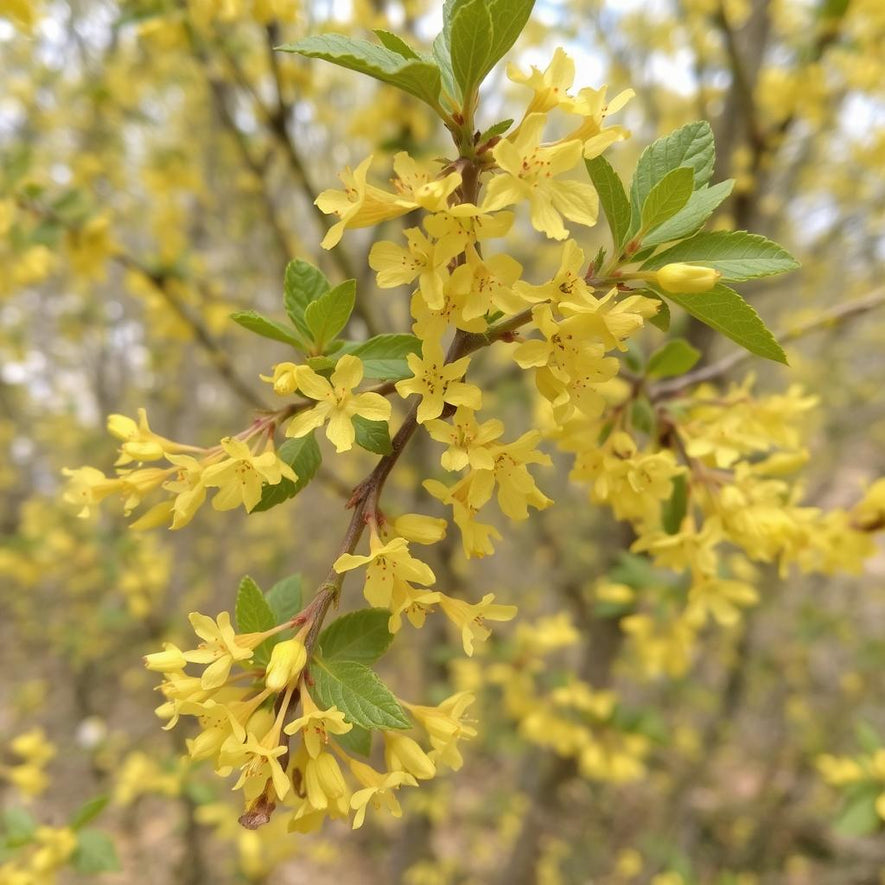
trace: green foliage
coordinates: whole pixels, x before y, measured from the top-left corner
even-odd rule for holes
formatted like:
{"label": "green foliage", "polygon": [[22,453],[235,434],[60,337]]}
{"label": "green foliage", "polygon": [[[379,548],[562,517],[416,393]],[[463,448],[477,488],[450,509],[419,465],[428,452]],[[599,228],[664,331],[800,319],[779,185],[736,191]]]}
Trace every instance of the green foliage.
{"label": "green foliage", "polygon": [[370,452],[381,455],[388,455],[393,451],[389,431],[388,422],[367,419],[356,414],[352,419],[355,432],[355,440],[358,445]]}
{"label": "green foliage", "polygon": [[344,282],[314,300],[305,307],[304,320],[310,332],[310,336],[317,352],[324,352],[325,348],[346,325],[354,308],[356,293],[356,281],[351,279]]}
{"label": "green foliage", "polygon": [[396,87],[422,100],[435,109],[439,108],[440,70],[436,64],[419,56],[405,56],[401,54],[402,46],[399,42],[396,49],[362,40],[353,39],[339,34],[313,35],[279,47],[279,50],[296,53],[306,57],[322,59],[345,68],[357,71]]}
{"label": "green foliage", "polygon": [[631,215],[630,203],[620,178],[606,158],[600,155],[590,160],[585,160],[586,168],[597,191],[609,226],[616,251],[624,245],[630,229]]}
{"label": "green foliage", "polygon": [[421,352],[421,340],[414,335],[403,333],[391,333],[375,336],[363,342],[346,342],[341,349],[341,353],[352,353],[363,361],[364,377],[379,380],[398,380],[412,375],[406,360],[408,354]]}
{"label": "green foliage", "polygon": [[785,353],[754,309],[735,291],[720,283],[710,291],[698,294],[658,293],[680,306],[697,319],[729,338],[752,353],[780,363],[787,363]]}
{"label": "green foliage", "polygon": [[298,479],[294,482],[285,478],[275,485],[265,485],[262,490],[262,496],[258,504],[253,508],[252,513],[266,511],[299,493],[317,473],[322,461],[321,451],[312,432],[303,437],[288,439],[278,448],[278,454],[281,460],[292,467]]}
{"label": "green foliage", "polygon": [[115,847],[113,842],[107,834],[99,830],[83,829],[78,832],[77,839],[77,846],[72,861],[75,870],[82,874],[95,874],[118,871],[120,866]]}
{"label": "green foliage", "polygon": [[798,262],[783,248],[762,236],[741,231],[702,232],[655,255],[643,264],[643,269],[657,269],[674,262],[696,263],[719,271],[725,280],[737,281],[783,273],[798,268]]}
{"label": "green foliage", "polygon": [[651,378],[662,378],[680,375],[690,370],[701,357],[701,352],[695,348],[684,339],[677,338],[670,341],[650,355],[646,368],[646,374]]}
{"label": "green foliage", "polygon": [[680,166],[670,171],[651,188],[642,205],[640,230],[643,234],[666,222],[683,209],[692,194],[694,178],[692,169],[686,166]]}
{"label": "green foliage", "polygon": [[276,582],[265,594],[265,599],[273,614],[275,626],[291,620],[301,610],[303,593],[301,574],[295,574]]}
{"label": "green foliage", "polygon": [[450,35],[451,43],[450,47],[453,73],[462,95],[466,98],[476,91],[489,69],[487,65],[492,45],[493,27],[489,6],[486,0],[467,0],[458,5],[452,18]]}
{"label": "green foliage", "polygon": [[882,791],[880,784],[868,782],[851,785],[847,790],[843,806],[834,824],[834,829],[843,836],[858,837],[866,836],[878,831],[882,825],[882,821],[876,809],[876,799]]}
{"label": "green foliage", "polygon": [[73,829],[80,829],[100,815],[108,804],[110,797],[107,795],[100,795],[86,802],[77,809],[72,815],[69,821],[69,826]]}
{"label": "green foliage", "polygon": [[1,827],[4,847],[13,848],[29,843],[37,827],[37,823],[31,814],[25,809],[13,806],[3,810],[0,816],[0,823]]}
{"label": "green foliage", "polygon": [[344,713],[346,720],[367,729],[405,729],[411,727],[410,722],[392,693],[372,670],[364,664],[354,660],[315,658],[309,670],[314,681],[314,693],[318,702],[326,708],[335,706]]}
{"label": "green foliage", "polygon": [[247,310],[231,313],[231,318],[240,325],[250,331],[260,336],[288,344],[300,350],[304,350],[304,343],[300,338],[284,325],[266,317],[253,310]]}
{"label": "green foliage", "polygon": [[692,169],[695,190],[701,188],[707,184],[712,173],[715,161],[715,152],[713,132],[708,122],[701,121],[688,124],[662,138],[657,139],[642,152],[631,184],[631,200],[632,212],[631,233],[639,229],[642,207],[653,187],[671,171],[684,165]]}
{"label": "green foliage", "polygon": [[[237,594],[235,611],[237,632],[241,633],[262,632],[272,629],[277,624],[274,614],[256,582],[250,576],[246,576],[241,579]],[[255,650],[254,659],[259,666],[266,666],[270,657],[270,653],[273,643],[265,639]]]}
{"label": "green foliage", "polygon": [[350,731],[344,734],[334,736],[335,741],[346,751],[367,757],[370,755],[372,746],[372,731],[357,725],[353,725]]}
{"label": "green foliage", "polygon": [[731,194],[734,184],[733,178],[714,185],[695,190],[681,210],[668,220],[643,237],[642,241],[644,246],[654,246],[680,239],[696,232],[707,220],[721,203]]}
{"label": "green foliage", "polygon": [[284,278],[284,306],[290,320],[305,341],[310,341],[311,333],[305,317],[306,308],[330,290],[331,286],[328,280],[320,270],[308,262],[298,259],[288,262]]}
{"label": "green foliage", "polygon": [[360,610],[341,616],[324,629],[319,638],[319,644],[322,656],[325,660],[336,659],[356,661],[367,664],[375,661],[387,650],[393,638],[388,629],[390,613],[387,609],[371,608]]}
{"label": "green foliage", "polygon": [[688,485],[685,475],[679,475],[673,478],[673,491],[669,499],[662,504],[661,512],[663,529],[669,534],[675,534],[679,532],[688,507]]}

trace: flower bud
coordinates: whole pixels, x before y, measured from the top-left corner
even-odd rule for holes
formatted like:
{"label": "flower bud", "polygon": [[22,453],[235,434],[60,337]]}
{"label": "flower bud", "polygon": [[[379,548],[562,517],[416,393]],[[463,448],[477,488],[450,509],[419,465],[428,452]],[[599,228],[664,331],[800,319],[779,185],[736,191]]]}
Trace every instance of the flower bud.
{"label": "flower bud", "polygon": [[683,263],[670,263],[658,270],[655,276],[658,283],[666,292],[694,294],[709,291],[716,283],[721,276],[720,272],[708,267]]}
{"label": "flower bud", "polygon": [[307,652],[302,642],[297,637],[277,643],[273,648],[267,669],[265,683],[268,689],[278,692],[284,689],[294,677],[300,673],[307,661]]}
{"label": "flower bud", "polygon": [[164,643],[162,652],[153,653],[144,656],[145,665],[147,669],[156,672],[167,673],[180,671],[185,667],[187,662],[182,652],[178,647],[171,643]]}

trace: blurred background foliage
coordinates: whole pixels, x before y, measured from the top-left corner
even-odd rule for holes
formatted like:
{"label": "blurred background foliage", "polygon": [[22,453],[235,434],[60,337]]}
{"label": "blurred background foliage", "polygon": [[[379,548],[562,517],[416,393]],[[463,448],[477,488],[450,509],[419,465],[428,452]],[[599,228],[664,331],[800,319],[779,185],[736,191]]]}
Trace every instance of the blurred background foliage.
{"label": "blurred background foliage", "polygon": [[[370,152],[381,171],[398,149],[431,160],[448,150],[439,125],[409,97],[338,69],[271,51],[278,44],[327,29],[360,34],[380,26],[428,43],[439,29],[439,4],[421,2],[256,0],[0,0],[0,476],[3,546],[0,552],[0,726],[4,856],[38,843],[52,882],[54,860],[109,883],[457,883],[871,883],[882,881],[885,853],[876,815],[825,783],[819,755],[874,754],[885,741],[882,558],[855,579],[761,575],[762,601],[731,628],[712,631],[678,675],[651,671],[624,645],[618,623],[636,591],[663,581],[627,549],[630,537],[558,470],[547,472],[545,490],[558,505],[506,531],[498,556],[466,571],[455,544],[441,544],[433,568],[450,591],[469,582],[520,606],[520,618],[474,659],[463,661],[441,625],[401,636],[387,662],[386,676],[403,694],[441,700],[450,685],[477,690],[479,739],[467,747],[465,769],[408,797],[403,822],[379,821],[352,835],[339,824],[311,837],[288,835],[274,823],[256,832],[242,830],[223,782],[178,760],[183,736],[161,731],[151,709],[159,702],[139,656],[181,636],[187,611],[230,609],[240,575],[249,572],[264,586],[297,571],[310,588],[326,571],[349,489],[373,461],[349,458],[284,507],[250,516],[207,510],[183,533],[132,533],[111,509],[93,521],[79,521],[59,503],[60,469],[88,463],[109,469],[115,455],[103,418],[145,407],[162,435],[206,445],[243,426],[268,395],[256,376],[287,356],[285,346],[258,341],[228,319],[239,308],[279,315],[283,269],[291,256],[315,261],[334,279],[358,278],[356,335],[407,327],[406,302],[375,290],[366,231],[353,232],[331,253],[317,247],[329,221],[312,205],[315,195]],[[625,175],[649,140],[693,119],[710,119],[717,133],[717,180],[738,180],[714,226],[764,232],[801,258],[802,271],[746,290],[771,327],[786,332],[860,297],[865,308],[789,344],[790,368],[752,362],[760,392],[799,382],[820,398],[808,428],[808,502],[849,506],[884,468],[882,262],[885,257],[885,6],[878,0],[660,0],[645,2],[541,1],[510,60],[543,66],[560,44],[576,57],[578,84],[637,90],[621,119],[633,135],[607,155]],[[600,778],[586,778],[514,717],[507,695],[517,677],[553,690],[572,669],[595,688],[599,741],[609,752]],[[420,442],[390,485],[403,510],[420,504],[417,479],[434,470],[430,446]],[[514,89],[500,68],[484,86],[483,124],[512,115]],[[518,428],[533,421],[527,388],[505,376],[494,395]],[[551,247],[519,229],[510,245],[529,276]],[[613,730],[604,691],[615,687],[631,727]],[[685,329],[715,359],[732,346]],[[72,856],[65,827],[80,808],[80,840]],[[865,782],[866,797],[885,786],[885,760]],[[605,234],[593,229],[582,244],[590,254]],[[548,666],[536,673],[523,666],[541,654]]]}

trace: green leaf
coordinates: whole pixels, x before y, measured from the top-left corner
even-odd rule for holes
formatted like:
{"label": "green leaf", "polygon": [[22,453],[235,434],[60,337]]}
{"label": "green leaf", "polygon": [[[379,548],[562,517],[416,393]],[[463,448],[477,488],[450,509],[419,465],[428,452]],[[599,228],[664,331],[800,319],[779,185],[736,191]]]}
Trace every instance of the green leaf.
{"label": "green leaf", "polygon": [[630,230],[631,213],[630,204],[620,178],[606,158],[601,155],[585,162],[590,177],[598,193],[612,236],[616,251],[622,247]]}
{"label": "green leaf", "polygon": [[279,625],[290,620],[302,610],[302,578],[300,574],[294,574],[277,582],[265,594],[265,599],[273,615],[275,625]]}
{"label": "green leaf", "polygon": [[650,323],[663,332],[668,332],[670,327],[671,317],[668,304],[655,292],[645,291],[642,293],[648,297],[658,298],[659,304],[659,308],[656,314],[649,318]]}
{"label": "green leaf", "polygon": [[492,40],[487,65],[487,73],[510,50],[525,27],[531,15],[535,0],[485,0],[488,4],[492,22]]}
{"label": "green leaf", "polygon": [[387,421],[380,421],[370,420],[358,415],[354,415],[352,420],[355,431],[355,438],[358,445],[370,452],[381,455],[388,455],[393,451],[389,431],[389,425]]}
{"label": "green leaf", "polygon": [[362,342],[345,344],[340,351],[358,356],[363,362],[364,378],[382,380],[397,380],[412,376],[405,357],[412,353],[421,354],[421,340],[413,335],[400,333],[379,335]]}
{"label": "green leaf", "polygon": [[83,829],[77,835],[77,845],[72,860],[73,867],[78,873],[89,874],[97,874],[107,872],[114,872],[121,869],[113,841],[107,834],[99,830]]}
{"label": "green leaf", "polygon": [[429,60],[408,58],[385,46],[354,39],[338,34],[313,35],[295,42],[278,47],[282,51],[293,52],[306,57],[319,58],[349,69],[357,71],[394,86],[437,108],[440,89],[440,69]]}
{"label": "green leaf", "polygon": [[311,339],[321,351],[326,344],[334,339],[347,323],[355,306],[356,288],[356,281],[352,279],[340,284],[311,303],[305,309],[304,318],[311,335]]}
{"label": "green leaf", "polygon": [[664,530],[671,535],[679,532],[684,518],[687,512],[688,498],[688,488],[684,473],[673,478],[673,490],[669,499],[661,504],[661,519]]}
{"label": "green leaf", "polygon": [[502,135],[514,124],[514,119],[506,119],[493,124],[481,133],[478,140],[478,144],[482,145],[494,137]]}
{"label": "green leaf", "polygon": [[371,754],[372,738],[372,732],[355,724],[350,731],[341,735],[334,735],[334,738],[341,747],[350,754],[356,754],[367,757]]}
{"label": "green leaf", "polygon": [[419,54],[403,40],[398,36],[388,31],[381,29],[374,29],[373,32],[382,44],[386,48],[407,59],[420,59]]}
{"label": "green leaf", "polygon": [[304,317],[307,306],[330,290],[331,285],[320,269],[305,261],[297,259],[288,263],[284,279],[284,306],[291,321],[301,334],[305,340],[310,340],[311,334]]}
{"label": "green leaf", "polygon": [[[264,632],[276,626],[274,615],[262,592],[254,580],[250,576],[246,576],[241,579],[237,595],[235,608],[237,632],[241,633]],[[254,651],[254,660],[259,665],[265,666],[269,660],[273,642],[265,639]]]}
{"label": "green leaf", "polygon": [[234,313],[230,315],[233,320],[246,329],[261,336],[288,344],[300,350],[305,346],[293,330],[252,310],[247,310]]}
{"label": "green leaf", "polygon": [[72,829],[79,829],[96,818],[102,812],[109,802],[109,795],[102,795],[89,800],[79,807],[70,818],[69,825]]}
{"label": "green leaf", "polygon": [[703,225],[713,212],[731,193],[734,183],[732,178],[714,185],[694,191],[685,205],[678,213],[645,236],[642,241],[644,246],[658,245],[687,237],[694,233]]}
{"label": "green leaf", "polygon": [[388,629],[390,614],[389,610],[380,608],[368,608],[345,614],[334,621],[320,634],[319,641],[322,656],[324,660],[343,660],[358,661],[366,664],[375,662],[387,649],[394,638]]}
{"label": "green leaf", "polygon": [[443,28],[432,44],[432,55],[440,71],[442,88],[454,105],[459,103],[461,96],[459,87],[455,79],[452,66],[450,46],[451,16],[455,4],[454,0],[446,0],[443,7]]}
{"label": "green leaf", "polygon": [[488,62],[492,44],[493,29],[488,0],[468,0],[459,5],[453,17],[449,38],[453,73],[464,97],[471,95],[478,87],[491,66]]}
{"label": "green leaf", "polygon": [[677,338],[668,342],[652,354],[647,363],[646,374],[652,378],[665,378],[682,374],[690,370],[701,357],[701,352],[684,339]]}
{"label": "green leaf", "polygon": [[347,721],[367,729],[405,729],[411,727],[410,722],[394,696],[373,671],[359,661],[315,658],[310,668],[310,674],[314,681],[314,695],[320,705],[328,708],[334,705],[343,712]]}
{"label": "green leaf", "polygon": [[11,807],[3,810],[1,817],[4,840],[8,846],[13,847],[24,845],[30,841],[37,827],[37,823],[33,817],[26,809],[18,807]]}
{"label": "green leaf", "polygon": [[656,140],[642,152],[631,184],[632,232],[638,229],[642,206],[653,187],[670,171],[681,166],[692,167],[695,188],[699,189],[707,184],[712,173],[715,160],[714,138],[710,125],[705,120],[686,125],[667,136]]}
{"label": "green leaf", "polygon": [[700,294],[688,294],[660,293],[667,299],[679,305],[694,317],[732,340],[754,354],[785,364],[787,360],[783,350],[754,309],[735,291],[720,283],[711,290]]}
{"label": "green leaf", "polygon": [[282,461],[291,466],[298,478],[296,482],[283,478],[277,485],[265,485],[262,490],[262,497],[258,504],[252,509],[251,513],[266,511],[299,493],[310,481],[319,469],[322,459],[321,453],[313,432],[303,437],[286,440],[278,449],[278,455]]}
{"label": "green leaf", "polygon": [[655,255],[643,264],[642,269],[656,269],[673,262],[697,263],[720,271],[725,280],[737,281],[783,273],[798,268],[798,262],[780,246],[762,236],[741,231],[712,231],[699,233]]}
{"label": "green leaf", "polygon": [[685,206],[693,191],[693,170],[685,165],[671,171],[652,187],[642,206],[641,215],[641,231],[648,232],[673,217]]}
{"label": "green leaf", "polygon": [[656,422],[656,417],[654,409],[647,397],[641,396],[633,400],[630,411],[630,419],[632,425],[635,429],[652,436]]}
{"label": "green leaf", "polygon": [[872,783],[866,783],[859,790],[848,796],[834,824],[835,831],[846,836],[860,837],[869,835],[879,830],[882,823],[876,809],[876,800],[881,790],[879,785]]}

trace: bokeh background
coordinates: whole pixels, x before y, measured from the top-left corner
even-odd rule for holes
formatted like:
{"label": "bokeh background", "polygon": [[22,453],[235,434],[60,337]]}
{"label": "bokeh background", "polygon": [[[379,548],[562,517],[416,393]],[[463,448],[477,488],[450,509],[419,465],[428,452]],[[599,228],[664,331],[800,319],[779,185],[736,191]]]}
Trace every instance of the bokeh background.
{"label": "bokeh background", "polygon": [[[494,559],[466,565],[455,542],[442,544],[432,563],[442,586],[482,588],[520,606],[520,617],[470,662],[440,623],[403,633],[383,666],[385,677],[405,697],[441,699],[455,687],[476,689],[479,738],[467,748],[465,769],[406,796],[404,821],[376,820],[356,834],[337,824],[312,837],[289,835],[273,824],[253,834],[236,825],[236,796],[208,771],[182,762],[184,729],[164,733],[154,715],[156,678],[140,662],[163,639],[186,641],[186,612],[230,610],[239,578],[248,572],[264,587],[296,571],[310,589],[325,573],[346,519],[342,501],[372,462],[369,456],[327,461],[319,479],[288,505],[260,514],[202,512],[186,531],[132,533],[115,507],[82,521],[60,504],[61,469],[88,463],[109,472],[116,453],[104,416],[147,407],[152,427],[164,436],[206,445],[243,426],[270,397],[257,375],[288,356],[284,345],[258,340],[229,320],[231,311],[252,308],[280,315],[284,264],[294,256],[317,262],[332,279],[357,278],[360,296],[353,335],[407,328],[406,298],[377,290],[366,260],[370,234],[354,230],[329,254],[317,247],[328,223],[312,202],[342,168],[373,152],[381,178],[398,149],[430,160],[448,151],[442,129],[416,101],[348,72],[271,51],[277,44],[326,29],[364,35],[377,26],[429,42],[440,26],[438,3],[349,0],[120,0],[0,0],[0,613],[0,797],[6,854],[25,818],[57,827],[90,798],[110,797],[93,824],[114,843],[119,869],[100,874],[106,849],[86,872],[64,871],[58,880],[171,885],[218,883],[620,883],[751,885],[758,883],[876,883],[885,869],[885,846],[876,821],[847,822],[839,793],[821,779],[818,755],[871,751],[884,741],[885,559],[873,559],[862,576],[827,578],[761,573],[762,601],[733,629],[710,630],[682,676],[648,673],[623,641],[616,607],[600,606],[594,594],[602,580],[642,586],[656,580],[625,552],[630,537],[567,482],[564,462],[540,479],[556,506],[507,531]],[[835,311],[833,322],[789,343],[790,368],[754,360],[735,367],[734,379],[753,371],[760,392],[800,383],[820,400],[806,427],[811,453],[804,498],[814,506],[850,505],[885,468],[883,259],[885,255],[885,5],[879,0],[698,0],[642,2],[541,1],[509,60],[544,67],[557,45],[576,57],[577,84],[637,90],[620,119],[633,135],[607,154],[626,176],[649,140],[693,119],[712,121],[719,151],[714,179],[738,182],[713,225],[765,233],[803,261],[799,273],[743,289],[772,328],[788,331]],[[577,626],[578,639],[546,659],[551,684],[573,669],[599,690],[616,686],[648,748],[631,778],[579,778],[573,762],[532,744],[501,702],[501,674],[514,673],[537,619],[556,637],[560,617]],[[421,441],[391,481],[389,495],[403,508],[426,508],[416,480],[432,471],[439,451]],[[486,124],[521,113],[521,97],[500,66],[485,85],[480,117]],[[494,395],[516,428],[533,422],[530,390],[506,374]],[[23,772],[12,741],[40,727],[57,752]],[[519,229],[512,246],[530,278],[552,247]],[[716,359],[732,347],[688,326],[684,331]],[[605,234],[583,231],[584,250],[592,253]],[[387,222],[379,235],[391,239],[408,219]],[[355,583],[347,582],[344,607],[359,605]],[[863,306],[839,317],[839,307],[859,299]]]}

